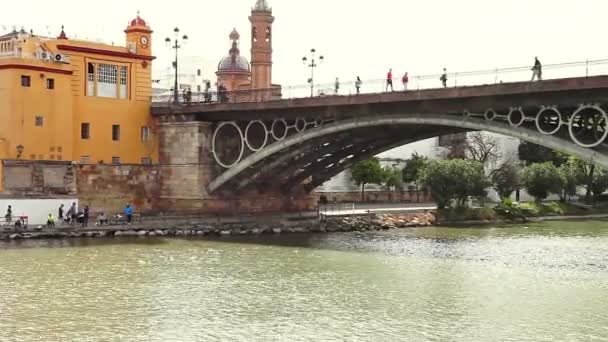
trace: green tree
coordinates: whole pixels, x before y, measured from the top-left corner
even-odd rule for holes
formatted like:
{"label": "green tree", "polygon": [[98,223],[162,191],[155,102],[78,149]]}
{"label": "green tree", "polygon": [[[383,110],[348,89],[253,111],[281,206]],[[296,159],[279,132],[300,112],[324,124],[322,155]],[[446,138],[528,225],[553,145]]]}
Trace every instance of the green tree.
{"label": "green tree", "polygon": [[592,188],[593,195],[596,202],[599,198],[608,188],[608,171],[603,168],[598,168],[595,173],[594,180]]}
{"label": "green tree", "polygon": [[398,169],[389,167],[385,167],[383,170],[383,183],[387,189],[389,191],[401,189],[403,188],[402,173]]}
{"label": "green tree", "polygon": [[576,180],[577,185],[580,185],[586,188],[585,198],[585,202],[590,204],[593,199],[593,191],[596,169],[596,165],[592,163],[587,162],[577,157],[571,156],[568,161],[568,163],[573,173]]}
{"label": "green tree", "polygon": [[377,158],[369,158],[369,159],[358,162],[354,164],[351,168],[352,178],[357,186],[361,186],[361,199],[363,203],[364,198],[365,186],[367,184],[377,184],[382,185],[384,178],[384,173],[379,161]]}
{"label": "green tree", "polygon": [[561,165],[558,169],[563,181],[563,188],[560,194],[560,198],[563,203],[572,196],[576,195],[578,182],[577,177],[576,170],[572,166],[570,162],[565,164]]}
{"label": "green tree", "polygon": [[517,190],[520,186],[521,176],[519,167],[514,162],[510,161],[506,161],[495,170],[491,172],[490,176],[493,187],[497,192],[502,199],[510,198],[512,193]]}
{"label": "green tree", "polygon": [[451,200],[456,200],[458,206],[464,206],[468,196],[481,196],[485,195],[485,188],[487,184],[483,164],[476,161],[456,159],[450,160],[441,160],[429,162],[422,173],[420,178],[420,182],[429,188],[432,196],[439,209],[443,209],[448,206]]}
{"label": "green tree", "polygon": [[551,149],[543,146],[527,142],[521,142],[518,148],[518,154],[520,160],[525,162],[527,166],[537,163],[552,162],[556,166],[560,166],[568,161],[568,155]]}
{"label": "green tree", "polygon": [[426,156],[421,156],[417,153],[413,153],[410,158],[406,160],[406,164],[402,171],[402,178],[405,183],[414,183],[418,204],[420,201],[419,191],[420,187],[420,183],[419,179],[422,172],[430,160]]}
{"label": "green tree", "polygon": [[549,162],[539,163],[530,165],[524,170],[523,177],[523,184],[528,193],[538,201],[540,201],[548,197],[549,193],[561,194],[565,182],[556,166]]}

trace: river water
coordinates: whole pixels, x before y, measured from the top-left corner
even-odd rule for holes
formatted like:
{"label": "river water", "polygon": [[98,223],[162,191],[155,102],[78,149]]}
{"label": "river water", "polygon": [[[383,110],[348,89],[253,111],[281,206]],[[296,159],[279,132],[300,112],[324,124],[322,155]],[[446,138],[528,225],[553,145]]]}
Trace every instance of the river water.
{"label": "river water", "polygon": [[267,236],[219,240],[144,239],[24,241],[0,244],[0,341],[519,341],[608,341],[608,221],[555,222],[529,226],[487,229],[430,228],[382,232],[315,235]]}

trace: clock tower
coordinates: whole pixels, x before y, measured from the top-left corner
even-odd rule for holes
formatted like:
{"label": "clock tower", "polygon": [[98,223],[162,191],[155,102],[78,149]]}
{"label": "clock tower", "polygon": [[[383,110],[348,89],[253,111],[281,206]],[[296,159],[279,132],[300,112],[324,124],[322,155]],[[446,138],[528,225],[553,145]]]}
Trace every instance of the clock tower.
{"label": "clock tower", "polygon": [[152,54],[151,47],[151,35],[153,32],[146,22],[140,17],[138,12],[137,17],[132,20],[130,24],[125,31],[126,35],[126,40],[127,48],[130,53],[141,55],[145,55],[149,56]]}

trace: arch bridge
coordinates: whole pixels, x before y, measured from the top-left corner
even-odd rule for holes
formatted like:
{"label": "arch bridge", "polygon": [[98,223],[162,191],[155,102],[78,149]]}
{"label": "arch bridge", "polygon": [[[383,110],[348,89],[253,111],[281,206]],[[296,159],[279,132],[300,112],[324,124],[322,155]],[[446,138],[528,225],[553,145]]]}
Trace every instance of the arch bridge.
{"label": "arch bridge", "polygon": [[[572,154],[608,167],[608,153],[606,139],[608,135],[608,76],[559,79],[537,82],[522,82],[454,88],[344,96],[335,96],[250,103],[193,104],[180,106],[160,105],[153,107],[153,115],[157,117],[161,127],[194,123],[205,126],[200,132],[206,131],[201,138],[202,158],[207,160],[212,170],[204,185],[208,195],[246,193],[254,189],[259,192],[275,190],[288,194],[304,191],[309,192],[355,162],[399,146],[428,138],[455,133],[480,130],[502,134]],[[177,153],[165,148],[165,162],[169,162],[168,153]],[[161,138],[161,158],[163,153]]]}

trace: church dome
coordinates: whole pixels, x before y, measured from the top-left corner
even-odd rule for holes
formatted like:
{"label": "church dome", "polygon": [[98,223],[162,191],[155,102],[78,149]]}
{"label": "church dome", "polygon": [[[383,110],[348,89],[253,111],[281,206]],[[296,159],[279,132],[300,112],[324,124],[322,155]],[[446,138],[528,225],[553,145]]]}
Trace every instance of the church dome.
{"label": "church dome", "polygon": [[218,71],[241,71],[250,72],[250,65],[248,61],[245,57],[238,55],[233,55],[226,56],[219,62],[218,67]]}
{"label": "church dome", "polygon": [[232,71],[241,72],[250,72],[250,65],[247,59],[240,55],[240,51],[238,47],[239,41],[240,36],[235,28],[229,36],[232,42],[232,47],[229,51],[229,55],[222,58],[218,65],[218,72],[228,72]]}

